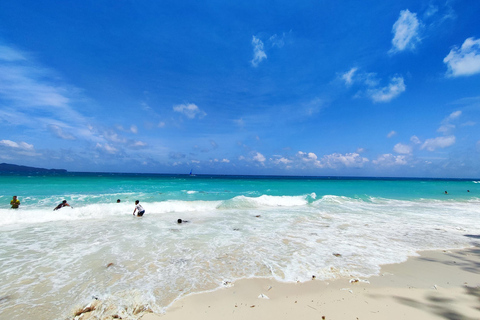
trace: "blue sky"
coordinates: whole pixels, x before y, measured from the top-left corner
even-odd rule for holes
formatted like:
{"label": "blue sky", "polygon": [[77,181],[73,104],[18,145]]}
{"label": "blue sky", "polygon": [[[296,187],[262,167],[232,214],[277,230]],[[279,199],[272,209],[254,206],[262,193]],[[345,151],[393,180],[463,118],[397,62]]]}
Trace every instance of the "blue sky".
{"label": "blue sky", "polygon": [[0,162],[81,171],[172,173],[227,174],[378,176],[421,177],[480,177],[480,0],[453,1],[324,1],[29,1],[0,1]]}

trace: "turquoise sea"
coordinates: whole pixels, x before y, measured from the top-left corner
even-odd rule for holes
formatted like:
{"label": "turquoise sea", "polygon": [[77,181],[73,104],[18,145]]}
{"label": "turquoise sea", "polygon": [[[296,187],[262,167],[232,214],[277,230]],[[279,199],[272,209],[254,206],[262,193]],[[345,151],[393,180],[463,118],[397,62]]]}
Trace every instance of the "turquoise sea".
{"label": "turquoise sea", "polygon": [[[144,309],[163,313],[173,301],[187,294],[211,290],[231,285],[237,278],[268,277],[287,282],[318,280],[326,280],[341,277],[367,277],[378,273],[381,265],[401,262],[421,250],[462,248],[471,246],[480,236],[480,180],[280,177],[71,173],[55,175],[0,175],[0,319],[73,319],[75,310],[98,298],[102,305],[93,314],[99,316],[118,315],[125,319],[139,319]],[[139,200],[147,212],[142,218],[132,216],[135,200]],[[9,202],[14,194],[22,201],[19,209],[10,209]],[[54,207],[65,199],[72,206],[53,211]],[[190,222],[177,224],[179,217]]]}

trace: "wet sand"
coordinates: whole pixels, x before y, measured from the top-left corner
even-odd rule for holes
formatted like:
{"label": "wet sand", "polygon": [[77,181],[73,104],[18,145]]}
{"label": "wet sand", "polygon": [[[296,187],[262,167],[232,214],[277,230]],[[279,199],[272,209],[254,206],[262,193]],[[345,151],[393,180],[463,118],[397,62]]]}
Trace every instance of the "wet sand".
{"label": "wet sand", "polygon": [[302,283],[280,283],[270,279],[246,279],[235,282],[233,286],[206,293],[194,294],[182,298],[173,303],[164,314],[146,314],[140,319],[147,320],[206,319],[210,320],[231,319],[317,319],[480,319],[480,246],[462,250],[425,251],[403,263],[383,266],[379,275],[364,279],[338,279],[331,281],[314,280]]}

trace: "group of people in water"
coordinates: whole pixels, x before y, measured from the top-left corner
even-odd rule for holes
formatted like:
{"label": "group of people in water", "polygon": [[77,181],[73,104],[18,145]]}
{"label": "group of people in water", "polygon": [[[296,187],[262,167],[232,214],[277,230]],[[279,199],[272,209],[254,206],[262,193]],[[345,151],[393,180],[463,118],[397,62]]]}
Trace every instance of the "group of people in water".
{"label": "group of people in water", "polygon": [[[135,207],[133,213],[134,217],[136,212],[136,216],[140,217],[144,215],[145,211],[141,204],[140,206],[139,200],[135,200]],[[20,204],[20,201],[16,195],[15,195],[10,202],[11,208],[15,209],[19,208]],[[73,208],[70,204],[69,205],[65,199],[61,203],[56,206],[53,210],[55,211],[67,206]],[[178,218],[177,223],[185,223],[190,221],[179,219]],[[121,203],[121,199],[117,199],[117,203]]]}
{"label": "group of people in water", "polygon": [[[10,202],[11,208],[14,209],[18,209],[21,203],[17,196],[15,195]],[[74,208],[68,204],[66,200],[64,200],[53,209],[54,211],[64,207],[68,206],[72,208]]]}

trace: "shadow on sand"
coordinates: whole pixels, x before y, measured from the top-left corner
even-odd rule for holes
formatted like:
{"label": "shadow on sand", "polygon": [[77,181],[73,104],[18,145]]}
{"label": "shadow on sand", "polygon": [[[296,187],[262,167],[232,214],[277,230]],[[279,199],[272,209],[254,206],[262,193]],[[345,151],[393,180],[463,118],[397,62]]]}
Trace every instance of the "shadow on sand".
{"label": "shadow on sand", "polygon": [[[472,318],[463,314],[458,310],[453,310],[456,303],[455,299],[442,297],[432,294],[428,294],[425,298],[426,301],[419,301],[404,297],[394,296],[393,298],[402,304],[428,312],[436,315],[440,318],[452,320],[474,320],[479,318]],[[421,258],[419,259],[433,263],[440,263],[445,265],[454,266],[468,272],[476,274],[480,274],[480,262],[476,261],[472,258],[476,257],[479,261],[480,253],[480,243],[471,243],[475,247],[464,250],[445,253],[451,259],[443,260],[438,260],[430,258]],[[480,287],[473,287],[465,285],[463,293],[469,296],[475,297],[476,303],[475,309],[480,310]],[[474,239],[480,239],[480,235],[464,235]]]}

